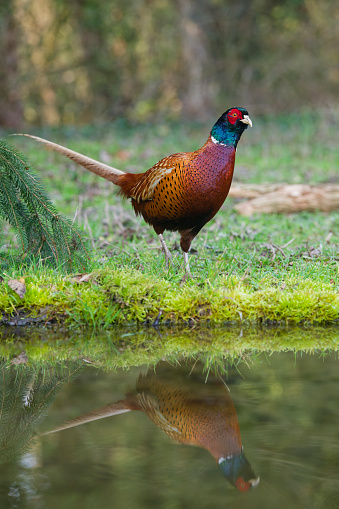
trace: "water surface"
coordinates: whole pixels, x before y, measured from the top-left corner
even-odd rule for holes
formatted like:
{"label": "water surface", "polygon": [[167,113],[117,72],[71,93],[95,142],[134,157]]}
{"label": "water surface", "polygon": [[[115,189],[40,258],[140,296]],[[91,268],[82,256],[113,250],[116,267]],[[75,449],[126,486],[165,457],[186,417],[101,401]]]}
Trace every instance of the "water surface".
{"label": "water surface", "polygon": [[[199,361],[171,363],[164,362],[150,369],[145,367],[105,372],[80,362],[67,363],[38,371],[26,365],[8,367],[3,365],[1,371],[1,422],[0,507],[45,508],[83,508],[108,507],[134,509],[151,508],[203,508],[232,506],[239,508],[339,508],[339,373],[337,355],[315,355],[284,353],[245,359],[222,375],[211,370],[208,375]],[[101,418],[65,430],[43,435],[69,420],[92,412],[99,408]],[[223,470],[216,462],[220,449],[227,460]],[[120,409],[121,413],[103,417]]]}

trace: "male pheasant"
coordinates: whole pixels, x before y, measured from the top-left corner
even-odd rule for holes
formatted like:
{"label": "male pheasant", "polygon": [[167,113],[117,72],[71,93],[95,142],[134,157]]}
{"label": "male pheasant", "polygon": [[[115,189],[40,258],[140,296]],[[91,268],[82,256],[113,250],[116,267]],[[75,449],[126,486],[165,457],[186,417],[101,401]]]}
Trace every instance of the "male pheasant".
{"label": "male pheasant", "polygon": [[204,225],[214,217],[226,199],[231,185],[234,170],[236,147],[243,132],[252,122],[245,108],[235,107],[227,110],[215,123],[205,144],[199,149],[193,152],[177,153],[164,158],[144,173],[138,174],[126,173],[54,143],[31,135],[25,135],[43,143],[52,149],[68,157],[92,172],[119,186],[122,196],[131,199],[135,214],[142,215],[146,222],[152,225],[160,240],[165,253],[166,264],[170,261],[171,255],[163,236],[164,230],[179,231],[181,238],[180,243],[184,256],[185,278],[191,275],[189,265],[188,254],[192,241]]}
{"label": "male pheasant", "polygon": [[[220,469],[227,479],[240,491],[246,491],[259,483],[243,451],[238,420],[234,405],[228,391],[222,382],[216,377],[212,384],[212,374],[207,382],[203,381],[194,373],[188,377],[186,373],[178,380],[173,382],[176,370],[163,363],[157,365],[156,372],[150,369],[146,376],[140,376],[137,382],[135,391],[127,393],[124,399],[96,410],[67,422],[61,426],[47,433],[52,433],[80,425],[95,420],[134,410],[143,411],[151,421],[155,424],[172,439],[183,444],[197,446],[208,450],[218,464]],[[193,367],[189,366],[190,371],[192,371]]]}

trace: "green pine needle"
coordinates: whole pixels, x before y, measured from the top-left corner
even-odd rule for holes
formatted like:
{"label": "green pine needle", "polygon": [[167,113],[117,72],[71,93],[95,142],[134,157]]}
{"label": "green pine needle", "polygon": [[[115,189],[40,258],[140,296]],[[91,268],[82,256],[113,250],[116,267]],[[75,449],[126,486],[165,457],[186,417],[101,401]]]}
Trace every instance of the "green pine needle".
{"label": "green pine needle", "polygon": [[[0,219],[7,221],[14,230],[21,250],[23,259],[30,255],[34,257],[39,256],[46,261],[69,271],[78,268],[85,270],[89,257],[87,245],[79,229],[73,225],[70,219],[58,213],[51,201],[39,177],[35,174],[26,157],[15,148],[4,140],[0,140]],[[3,245],[4,238],[3,229],[0,224],[0,246]]]}

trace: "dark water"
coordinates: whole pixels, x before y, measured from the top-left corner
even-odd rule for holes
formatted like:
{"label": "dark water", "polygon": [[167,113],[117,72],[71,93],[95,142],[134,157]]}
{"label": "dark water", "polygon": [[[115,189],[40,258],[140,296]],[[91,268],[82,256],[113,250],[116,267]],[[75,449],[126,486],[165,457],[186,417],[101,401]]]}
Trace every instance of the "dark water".
{"label": "dark water", "polygon": [[[309,355],[279,354],[241,362],[237,368],[230,368],[227,377],[210,372],[207,379],[200,362],[173,366],[162,362],[155,370],[135,369],[128,371],[106,372],[74,363],[36,372],[26,365],[1,369],[1,422],[0,507],[41,508],[192,508],[339,508],[339,363],[335,355]],[[40,435],[67,421],[100,408],[101,415],[126,411],[47,435]],[[218,454],[225,458],[222,471],[217,464]],[[195,448],[186,443],[199,444]]]}

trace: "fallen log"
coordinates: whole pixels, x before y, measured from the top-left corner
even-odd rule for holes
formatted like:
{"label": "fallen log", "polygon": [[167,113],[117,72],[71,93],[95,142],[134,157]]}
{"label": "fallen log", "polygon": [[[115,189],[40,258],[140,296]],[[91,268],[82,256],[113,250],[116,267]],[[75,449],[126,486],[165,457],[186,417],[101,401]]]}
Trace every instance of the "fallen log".
{"label": "fallen log", "polygon": [[241,215],[250,216],[256,213],[290,213],[304,211],[312,211],[319,210],[327,212],[332,210],[339,209],[339,185],[329,184],[310,185],[298,184],[293,185],[283,184],[267,184],[257,185],[235,184],[231,188],[229,196],[240,198],[248,198],[250,200],[236,204],[234,208]]}

